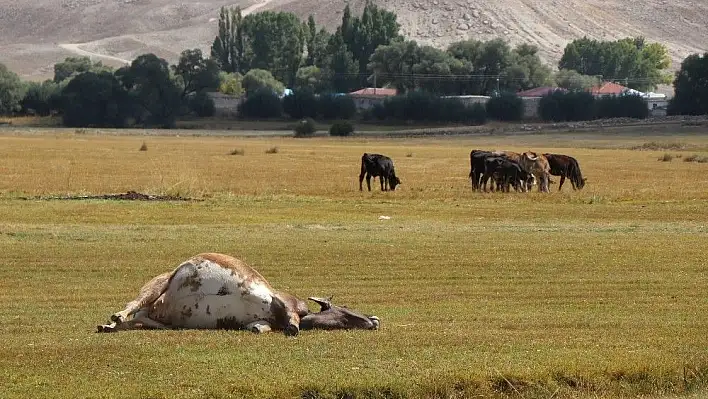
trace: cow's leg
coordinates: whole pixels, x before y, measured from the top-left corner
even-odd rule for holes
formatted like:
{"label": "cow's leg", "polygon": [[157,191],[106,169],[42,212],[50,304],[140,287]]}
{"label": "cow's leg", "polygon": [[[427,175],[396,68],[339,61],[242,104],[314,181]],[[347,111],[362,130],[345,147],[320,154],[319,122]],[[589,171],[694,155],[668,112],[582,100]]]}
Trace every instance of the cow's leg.
{"label": "cow's leg", "polygon": [[541,175],[540,180],[541,178],[541,183],[539,186],[539,191],[544,192],[549,192],[549,180],[550,180],[548,175],[544,173],[544,174]]}
{"label": "cow's leg", "polygon": [[166,291],[172,272],[166,272],[154,278],[142,287],[137,298],[126,305],[125,309],[112,315],[110,320],[119,324],[127,321],[128,317],[139,311],[140,309],[149,307]]}
{"label": "cow's leg", "polygon": [[139,329],[167,329],[170,328],[161,323],[142,315],[121,323],[115,322],[110,324],[97,326],[97,332],[102,333],[116,332],[121,331]]}
{"label": "cow's leg", "polygon": [[271,327],[270,323],[264,320],[260,320],[250,323],[246,326],[246,329],[252,332],[257,334],[264,333],[272,331],[272,327]]}
{"label": "cow's leg", "polygon": [[382,176],[379,176],[381,188],[381,191],[387,191],[386,189],[387,179],[384,175],[380,175]]}
{"label": "cow's leg", "polygon": [[[557,191],[561,191],[561,189],[566,179],[566,178],[565,174],[561,174],[561,176],[559,184],[559,190]],[[572,180],[571,183],[572,185]]]}
{"label": "cow's leg", "polygon": [[371,175],[367,172],[366,176],[366,180],[368,189],[368,191],[371,191]]}

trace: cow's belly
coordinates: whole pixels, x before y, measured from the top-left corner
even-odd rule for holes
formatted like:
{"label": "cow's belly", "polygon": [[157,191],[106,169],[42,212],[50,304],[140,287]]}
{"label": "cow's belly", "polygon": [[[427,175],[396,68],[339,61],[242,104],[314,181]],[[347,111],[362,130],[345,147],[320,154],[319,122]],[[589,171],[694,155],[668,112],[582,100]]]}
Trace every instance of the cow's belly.
{"label": "cow's belly", "polygon": [[245,281],[240,275],[233,273],[231,269],[225,268],[211,261],[203,261],[196,264],[186,262],[177,269],[165,295],[165,302],[167,302],[169,323],[172,327],[180,328],[213,329],[217,328],[236,329],[242,328],[256,320],[272,320],[271,311],[272,293],[269,288],[255,283]]}

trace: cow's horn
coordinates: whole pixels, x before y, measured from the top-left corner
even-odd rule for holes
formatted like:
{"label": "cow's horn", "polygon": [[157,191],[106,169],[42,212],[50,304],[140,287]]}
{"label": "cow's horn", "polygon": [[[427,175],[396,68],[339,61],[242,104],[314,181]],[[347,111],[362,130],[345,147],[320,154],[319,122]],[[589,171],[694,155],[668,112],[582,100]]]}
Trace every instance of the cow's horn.
{"label": "cow's horn", "polygon": [[313,301],[319,304],[321,308],[320,311],[324,311],[330,309],[332,305],[331,306],[331,301],[333,297],[332,295],[328,298],[312,297],[308,297],[308,299]]}

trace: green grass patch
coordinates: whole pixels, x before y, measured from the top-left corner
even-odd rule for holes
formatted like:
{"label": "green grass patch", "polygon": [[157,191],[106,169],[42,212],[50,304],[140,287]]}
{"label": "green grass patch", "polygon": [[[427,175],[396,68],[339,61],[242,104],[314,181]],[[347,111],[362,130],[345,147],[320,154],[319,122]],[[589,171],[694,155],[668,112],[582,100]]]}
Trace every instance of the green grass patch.
{"label": "green grass patch", "polygon": [[[237,397],[302,398],[702,398],[708,393],[708,282],[704,274],[708,252],[708,194],[695,172],[700,166],[689,162],[657,163],[657,156],[614,146],[632,144],[620,137],[584,136],[606,148],[575,148],[572,137],[549,146],[546,136],[409,139],[311,138],[150,137],[150,151],[136,151],[146,137],[90,135],[63,131],[0,136],[0,242],[4,263],[0,271],[0,397],[70,397],[233,398]],[[335,302],[382,318],[380,331],[308,331],[291,340],[280,334],[257,335],[235,331],[136,331],[97,335],[94,328],[135,297],[141,284],[195,254],[209,251],[233,254],[255,267],[276,287],[302,297],[333,295]],[[577,158],[588,181],[584,191],[553,187],[551,193],[472,193],[469,184],[469,151],[474,148],[561,152]],[[358,191],[359,162],[362,152],[379,152],[392,156],[403,183],[395,192]],[[130,190],[155,194],[174,192],[205,200],[197,202],[156,202],[101,200],[40,200],[34,196],[115,193]],[[705,137],[682,136],[676,140],[700,146]],[[237,146],[250,156],[233,158],[227,150]],[[281,149],[278,157],[264,153],[273,146]]]}

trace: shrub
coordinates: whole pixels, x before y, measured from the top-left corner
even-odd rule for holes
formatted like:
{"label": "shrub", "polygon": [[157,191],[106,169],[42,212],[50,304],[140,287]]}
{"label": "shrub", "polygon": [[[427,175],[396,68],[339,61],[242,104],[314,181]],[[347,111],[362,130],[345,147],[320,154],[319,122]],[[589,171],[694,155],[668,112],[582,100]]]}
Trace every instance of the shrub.
{"label": "shrub", "polygon": [[271,148],[266,149],[265,153],[268,154],[275,154],[279,152],[279,147],[275,146],[273,147],[269,147]]}
{"label": "shrub", "polygon": [[139,149],[139,151],[147,151],[148,149],[148,148],[145,142],[143,142],[143,143]]}
{"label": "shrub", "polygon": [[329,130],[329,134],[332,136],[349,136],[354,132],[354,128],[352,124],[343,120],[342,122],[337,122],[332,125]]}
{"label": "shrub", "polygon": [[295,137],[311,137],[315,133],[316,129],[315,121],[311,118],[307,118],[302,120],[297,123],[294,129]]}
{"label": "shrub", "polygon": [[668,153],[664,153],[663,156],[659,157],[658,160],[662,162],[671,162],[674,157],[673,155]]}
{"label": "shrub", "polygon": [[466,122],[468,122],[477,125],[482,125],[486,123],[487,113],[485,105],[480,103],[476,103],[467,107],[467,117]]}
{"label": "shrub", "polygon": [[300,89],[283,98],[282,103],[283,111],[293,119],[312,118],[317,117],[317,99],[312,91],[307,89]]}
{"label": "shrub", "polygon": [[631,118],[644,119],[648,117],[649,111],[644,99],[637,95],[622,95],[618,96],[609,96],[603,97],[597,100],[597,118],[610,118],[627,117]]}
{"label": "shrub", "polygon": [[215,115],[215,105],[213,99],[204,91],[200,91],[190,98],[188,103],[190,111],[194,112],[197,116],[202,117],[209,117]]}
{"label": "shrub", "polygon": [[230,151],[229,155],[245,155],[245,151],[242,149],[235,149],[231,151]]}
{"label": "shrub", "polygon": [[351,119],[357,112],[355,101],[349,96],[345,96],[328,94],[324,94],[319,96],[317,103],[317,112],[322,118],[327,120],[336,119]]}
{"label": "shrub", "polygon": [[239,107],[239,116],[246,118],[269,118],[282,116],[283,111],[281,102],[279,97],[269,89],[263,89],[255,92],[247,97],[247,98]]}
{"label": "shrub", "polygon": [[567,92],[555,91],[542,97],[539,103],[539,114],[542,120],[558,122],[565,121],[571,121],[590,120],[594,119],[596,112],[596,107],[595,98],[589,92],[575,91]]}
{"label": "shrub", "polygon": [[524,108],[523,100],[514,93],[505,93],[489,99],[486,105],[486,112],[488,117],[501,121],[518,121],[523,118]]}

